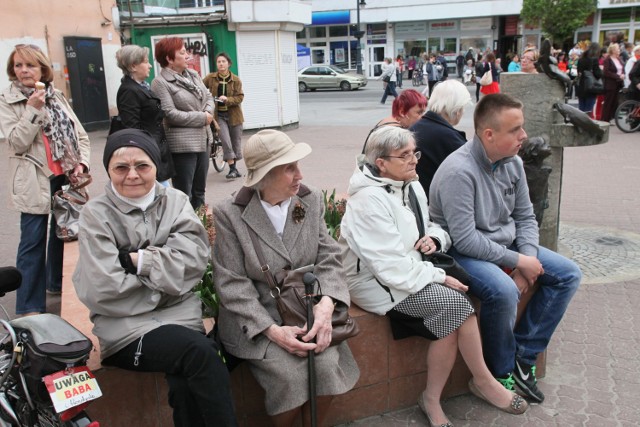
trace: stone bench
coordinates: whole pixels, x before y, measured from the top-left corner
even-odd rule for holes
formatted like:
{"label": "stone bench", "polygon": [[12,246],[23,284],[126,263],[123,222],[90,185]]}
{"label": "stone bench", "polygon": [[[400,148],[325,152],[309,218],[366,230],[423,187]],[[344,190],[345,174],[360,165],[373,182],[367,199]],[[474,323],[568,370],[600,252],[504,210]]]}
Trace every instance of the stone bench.
{"label": "stone bench", "polygon": [[[413,337],[397,341],[393,340],[388,319],[362,310],[354,305],[350,310],[351,315],[359,322],[361,333],[348,342],[361,370],[360,379],[352,390],[334,400],[327,421],[327,425],[334,425],[416,405],[417,397],[424,388],[426,379],[426,352],[430,341],[419,337]],[[137,373],[100,365],[98,341],[91,333],[92,326],[87,308],[77,299],[71,280],[77,259],[77,242],[65,244],[63,291],[61,315],[91,339],[96,347],[91,355],[89,366],[95,374],[103,393],[102,397],[91,404],[88,409],[90,416],[106,426],[122,426],[167,427],[172,426],[172,411],[167,402],[168,389],[163,374],[155,373]],[[271,425],[264,409],[264,392],[255,381],[246,365],[242,364],[232,372],[231,379],[236,412],[241,426],[251,427]],[[466,393],[470,373],[459,353],[442,397],[450,397]],[[543,377],[545,372],[545,353],[538,358],[537,377]],[[529,299],[525,298],[521,303],[523,307]]]}

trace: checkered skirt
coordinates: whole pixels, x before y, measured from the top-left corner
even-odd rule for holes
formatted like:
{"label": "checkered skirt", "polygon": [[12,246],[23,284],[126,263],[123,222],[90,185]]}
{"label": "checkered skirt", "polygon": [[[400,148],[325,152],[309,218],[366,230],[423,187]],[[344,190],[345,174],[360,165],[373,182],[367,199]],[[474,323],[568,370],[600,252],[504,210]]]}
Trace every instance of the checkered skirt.
{"label": "checkered skirt", "polygon": [[434,335],[439,338],[445,337],[460,327],[463,322],[472,314],[474,313],[474,309],[468,297],[463,293],[440,284],[436,283],[430,283],[416,293],[409,296],[394,307],[395,310],[409,316],[423,319],[424,326]]}

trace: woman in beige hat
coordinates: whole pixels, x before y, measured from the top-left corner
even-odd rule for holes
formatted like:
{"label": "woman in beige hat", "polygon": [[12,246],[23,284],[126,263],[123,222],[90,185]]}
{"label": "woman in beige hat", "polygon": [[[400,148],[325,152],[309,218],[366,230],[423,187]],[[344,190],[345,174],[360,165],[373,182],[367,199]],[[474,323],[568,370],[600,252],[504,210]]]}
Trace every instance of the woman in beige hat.
{"label": "woman in beige hat", "polygon": [[[346,342],[330,347],[332,313],[334,309],[346,309],[350,303],[348,290],[343,277],[338,244],[329,236],[324,220],[324,206],[321,193],[302,184],[302,175],[298,162],[312,151],[306,143],[294,144],[286,134],[273,130],[263,130],[249,138],[243,150],[243,156],[248,170],[244,186],[236,195],[215,206],[214,211],[217,233],[213,254],[215,284],[221,303],[218,321],[220,337],[228,353],[246,360],[254,376],[266,392],[265,407],[275,426],[291,426],[302,411],[308,417],[308,400],[307,355],[311,349],[316,353],[318,425],[322,425],[322,421],[334,395],[345,393],[353,387],[359,376],[359,370]],[[320,283],[323,295],[314,308],[315,323],[309,331],[303,328],[282,325],[275,301],[272,297],[248,230],[256,232],[266,262],[273,273],[287,266],[293,269],[311,266]]]}

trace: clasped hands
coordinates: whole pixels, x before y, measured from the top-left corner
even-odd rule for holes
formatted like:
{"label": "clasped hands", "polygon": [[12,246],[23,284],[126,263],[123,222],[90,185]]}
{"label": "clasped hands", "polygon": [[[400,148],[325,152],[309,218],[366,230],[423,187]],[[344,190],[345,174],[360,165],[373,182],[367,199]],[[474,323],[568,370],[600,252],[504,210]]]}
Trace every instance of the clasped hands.
{"label": "clasped hands", "polygon": [[521,294],[522,295],[526,294],[535,283],[539,276],[544,275],[544,269],[537,257],[519,254],[518,262],[516,268],[512,273],[512,277]]}
{"label": "clasped hands", "polygon": [[[331,344],[332,330],[332,315],[334,307],[332,299],[327,296],[323,296],[318,304],[313,307],[314,319],[314,325],[308,332],[306,323],[302,328],[294,326],[279,326],[274,324],[264,331],[264,334],[272,341],[290,353],[302,357],[306,357],[309,351],[313,350],[317,354],[322,352]],[[315,339],[316,342],[311,342]]]}

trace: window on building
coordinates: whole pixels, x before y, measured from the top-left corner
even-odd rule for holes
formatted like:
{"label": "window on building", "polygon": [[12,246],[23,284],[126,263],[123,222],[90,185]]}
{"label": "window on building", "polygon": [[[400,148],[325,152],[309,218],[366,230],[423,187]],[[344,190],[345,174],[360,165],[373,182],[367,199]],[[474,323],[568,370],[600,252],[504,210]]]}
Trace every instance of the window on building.
{"label": "window on building", "polygon": [[601,10],[601,24],[618,23],[628,23],[630,19],[632,12],[631,6],[626,8],[610,8]]}
{"label": "window on building", "polygon": [[344,25],[340,25],[338,26],[330,26],[329,29],[329,36],[332,37],[346,37],[348,34],[348,26]]}
{"label": "window on building", "polygon": [[322,26],[317,26],[315,27],[311,26],[313,27],[308,27],[309,33],[309,37],[312,38],[326,38],[326,27]]}
{"label": "window on building", "polygon": [[367,24],[367,37],[370,44],[386,44],[387,34],[387,27],[386,23],[378,23],[374,24]]}
{"label": "window on building", "polygon": [[606,30],[600,31],[599,38],[599,42],[601,46],[607,46],[613,42],[617,43],[623,40],[626,41],[628,40],[628,33],[629,33],[628,29],[613,29],[611,30]]}
{"label": "window on building", "polygon": [[473,36],[469,37],[460,37],[460,51],[467,52],[470,48],[473,49],[476,54],[484,52],[487,47],[491,46],[491,40],[489,37],[477,36]]}
{"label": "window on building", "polygon": [[302,30],[296,33],[296,38],[299,39],[305,39],[306,37],[306,29],[303,28]]}

